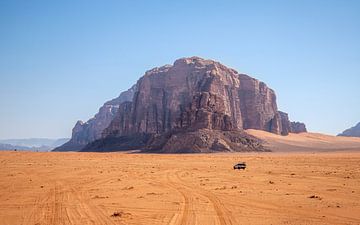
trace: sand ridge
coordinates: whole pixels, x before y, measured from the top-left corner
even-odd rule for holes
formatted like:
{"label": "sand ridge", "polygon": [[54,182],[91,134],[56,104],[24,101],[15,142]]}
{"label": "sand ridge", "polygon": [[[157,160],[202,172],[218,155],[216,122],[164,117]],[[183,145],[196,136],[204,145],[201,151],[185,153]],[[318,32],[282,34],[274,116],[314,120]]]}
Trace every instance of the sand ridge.
{"label": "sand ridge", "polygon": [[254,130],[250,129],[245,131],[246,132],[265,141],[265,145],[273,151],[287,152],[302,151],[341,151],[360,151],[360,138],[356,137],[346,137],[334,136],[317,133],[302,133],[296,134],[290,133],[289,135],[285,136],[278,135],[264,131],[258,130]]}

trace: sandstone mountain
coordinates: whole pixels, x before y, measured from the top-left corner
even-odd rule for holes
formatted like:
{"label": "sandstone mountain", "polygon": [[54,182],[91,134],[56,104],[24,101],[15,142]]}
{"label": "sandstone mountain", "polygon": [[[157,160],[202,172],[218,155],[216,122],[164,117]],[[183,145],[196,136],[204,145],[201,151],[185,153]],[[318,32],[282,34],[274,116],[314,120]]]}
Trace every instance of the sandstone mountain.
{"label": "sandstone mountain", "polygon": [[126,91],[121,93],[118,97],[107,102],[100,108],[98,113],[94,117],[90,119],[85,123],[82,120],[78,121],[72,130],[72,137],[68,142],[63,145],[53,150],[57,151],[74,151],[79,150],[86,146],[89,143],[98,139],[102,137],[102,133],[105,128],[107,128],[110,123],[114,118],[118,111],[120,104],[127,101],[131,101],[136,89],[135,85]]}
{"label": "sandstone mountain", "polygon": [[360,121],[357,125],[344,131],[340,134],[337,136],[341,136],[356,137],[360,137]]}
{"label": "sandstone mountain", "polygon": [[141,149],[145,151],[168,152],[202,152],[225,151],[264,151],[260,140],[242,131],[246,129],[255,129],[267,131],[281,135],[286,135],[290,132],[307,132],[304,124],[290,122],[287,114],[278,111],[275,93],[264,83],[244,74],[240,73],[217,62],[196,57],[177,59],[173,65],[168,65],[148,71],[144,75],[131,90],[133,97],[117,103],[114,111],[103,110],[107,103],[100,109],[99,114],[85,124],[79,122],[73,130],[72,140],[68,143],[74,150],[91,151],[113,151],[118,150]]}

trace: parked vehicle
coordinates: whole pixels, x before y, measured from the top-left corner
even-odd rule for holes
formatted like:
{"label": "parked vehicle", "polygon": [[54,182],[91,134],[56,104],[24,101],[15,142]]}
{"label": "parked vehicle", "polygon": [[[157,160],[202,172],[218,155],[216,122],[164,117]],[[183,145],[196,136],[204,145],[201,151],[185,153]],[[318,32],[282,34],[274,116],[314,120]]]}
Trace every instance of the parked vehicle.
{"label": "parked vehicle", "polygon": [[244,162],[239,162],[241,163],[237,163],[236,166],[235,164],[233,168],[236,169],[241,169],[245,170],[246,166],[246,163]]}

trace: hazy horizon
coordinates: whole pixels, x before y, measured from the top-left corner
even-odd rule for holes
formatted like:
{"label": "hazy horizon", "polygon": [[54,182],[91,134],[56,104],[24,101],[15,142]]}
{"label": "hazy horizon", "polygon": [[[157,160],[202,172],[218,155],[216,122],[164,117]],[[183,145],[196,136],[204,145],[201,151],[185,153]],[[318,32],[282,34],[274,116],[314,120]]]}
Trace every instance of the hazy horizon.
{"label": "hazy horizon", "polygon": [[100,2],[76,1],[49,2],[45,1],[0,1],[0,139],[39,138],[71,138],[71,131],[77,120],[86,121],[97,113],[100,106],[129,88],[149,69],[167,64],[171,64],[178,58],[196,56],[217,61],[264,82],[276,92],[279,110],[287,112],[291,120],[305,122],[309,131],[336,135],[360,122],[359,88],[360,82],[360,1],[303,1],[299,2],[277,1],[184,1],[178,2],[156,1],[109,1],[105,4]]}

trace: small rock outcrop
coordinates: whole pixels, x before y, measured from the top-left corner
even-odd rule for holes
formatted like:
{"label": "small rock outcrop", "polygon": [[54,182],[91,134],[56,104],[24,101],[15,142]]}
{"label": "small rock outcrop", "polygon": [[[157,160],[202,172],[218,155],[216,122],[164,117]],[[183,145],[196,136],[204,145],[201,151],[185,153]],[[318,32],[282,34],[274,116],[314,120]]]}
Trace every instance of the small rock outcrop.
{"label": "small rock outcrop", "polygon": [[242,74],[215,61],[203,59],[196,57],[177,59],[173,65],[169,65],[147,71],[143,77],[136,84],[136,90],[131,101],[126,101],[120,104],[115,116],[106,128],[104,128],[100,139],[88,144],[82,151],[103,151],[129,149],[141,149],[145,151],[168,152],[202,152],[225,151],[264,151],[259,140],[244,133],[243,129],[257,129],[272,132],[280,135],[287,135],[291,130],[291,124],[286,113],[278,112],[275,93],[266,84],[247,75]]}
{"label": "small rock outcrop", "polygon": [[353,127],[346,130],[339,134],[338,136],[356,137],[360,137],[360,121],[358,124]]}
{"label": "small rock outcrop", "polygon": [[98,139],[102,137],[102,133],[105,128],[107,128],[117,113],[122,102],[131,101],[136,90],[136,86],[135,85],[127,91],[121,93],[118,97],[107,102],[100,108],[98,113],[95,116],[84,123],[83,121],[78,121],[72,130],[72,136],[70,140],[66,143],[54,149],[54,151],[77,151],[83,148],[89,143]]}
{"label": "small rock outcrop", "polygon": [[280,111],[279,112],[281,120],[281,131],[282,131],[281,135],[287,135],[290,133],[300,133],[307,132],[306,126],[304,123],[298,122],[293,122],[289,120],[289,118],[288,114]]}
{"label": "small rock outcrop", "polygon": [[290,132],[293,133],[302,133],[307,132],[307,129],[305,124],[300,122],[291,122],[290,125]]}

